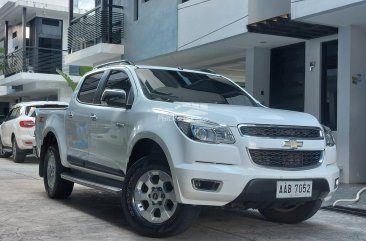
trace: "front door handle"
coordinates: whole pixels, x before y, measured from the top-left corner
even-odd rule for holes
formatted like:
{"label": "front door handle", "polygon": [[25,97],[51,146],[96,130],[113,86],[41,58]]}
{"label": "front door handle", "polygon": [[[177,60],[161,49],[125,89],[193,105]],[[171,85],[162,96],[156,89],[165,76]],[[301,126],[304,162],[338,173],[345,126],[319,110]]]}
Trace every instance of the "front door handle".
{"label": "front door handle", "polygon": [[116,125],[117,127],[124,128],[125,126],[125,124],[123,123],[117,122]]}
{"label": "front door handle", "polygon": [[92,121],[96,121],[97,119],[97,115],[92,113],[90,116],[90,118]]}
{"label": "front door handle", "polygon": [[71,118],[74,116],[74,113],[71,111],[68,112],[68,117]]}

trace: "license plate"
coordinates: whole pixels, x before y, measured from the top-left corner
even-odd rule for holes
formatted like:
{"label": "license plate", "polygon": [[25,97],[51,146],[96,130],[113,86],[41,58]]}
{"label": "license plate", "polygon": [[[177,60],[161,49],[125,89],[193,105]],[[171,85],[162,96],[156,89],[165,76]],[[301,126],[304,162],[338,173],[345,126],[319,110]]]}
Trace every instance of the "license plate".
{"label": "license plate", "polygon": [[276,198],[292,198],[311,197],[312,195],[312,181],[277,181],[277,185]]}

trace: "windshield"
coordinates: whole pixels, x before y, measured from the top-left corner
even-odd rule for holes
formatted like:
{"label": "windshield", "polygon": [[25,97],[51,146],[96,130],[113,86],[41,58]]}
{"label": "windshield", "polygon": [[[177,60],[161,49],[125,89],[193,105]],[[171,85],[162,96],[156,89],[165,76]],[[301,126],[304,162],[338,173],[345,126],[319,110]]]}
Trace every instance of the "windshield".
{"label": "windshield", "polygon": [[136,72],[142,85],[143,91],[146,97],[153,100],[172,102],[183,102],[206,103],[249,106],[260,106],[251,98],[244,91],[228,80],[222,77],[214,75],[182,71],[155,69],[137,69]]}

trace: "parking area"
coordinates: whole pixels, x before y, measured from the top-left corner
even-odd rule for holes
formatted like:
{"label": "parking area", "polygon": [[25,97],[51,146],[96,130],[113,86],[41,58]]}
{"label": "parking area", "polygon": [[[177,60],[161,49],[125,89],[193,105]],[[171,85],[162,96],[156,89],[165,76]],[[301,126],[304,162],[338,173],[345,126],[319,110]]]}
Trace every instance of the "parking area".
{"label": "parking area", "polygon": [[[69,199],[60,201],[48,199],[43,188],[43,181],[38,175],[38,163],[33,158],[27,158],[26,162],[21,164],[14,163],[9,159],[0,159],[0,241],[7,241],[24,240],[28,241],[39,240],[147,240],[149,239],[133,233],[125,222],[119,203],[118,197],[91,189],[76,185],[73,193]],[[365,218],[321,210],[309,221],[296,225],[284,225],[267,222],[255,211],[230,211],[214,208],[207,208],[202,213],[200,217],[190,230],[178,236],[170,238],[170,240],[285,240],[366,240]]]}

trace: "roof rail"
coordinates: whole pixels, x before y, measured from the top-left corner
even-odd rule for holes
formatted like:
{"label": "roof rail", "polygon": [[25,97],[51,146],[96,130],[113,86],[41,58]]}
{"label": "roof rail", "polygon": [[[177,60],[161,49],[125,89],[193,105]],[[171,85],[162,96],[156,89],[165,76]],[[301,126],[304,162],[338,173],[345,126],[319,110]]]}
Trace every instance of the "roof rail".
{"label": "roof rail", "polygon": [[199,69],[199,71],[213,74],[217,74],[214,70],[210,69]]}
{"label": "roof rail", "polygon": [[93,69],[98,69],[109,66],[118,65],[136,65],[132,62],[127,60],[117,60],[119,61],[114,61],[105,63],[100,65],[95,66]]}

